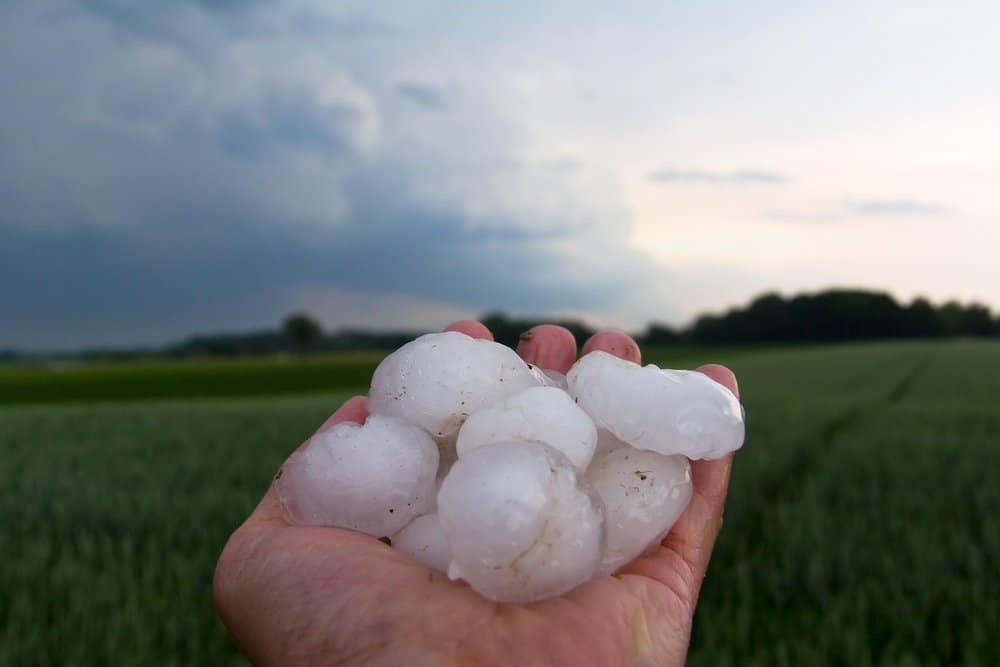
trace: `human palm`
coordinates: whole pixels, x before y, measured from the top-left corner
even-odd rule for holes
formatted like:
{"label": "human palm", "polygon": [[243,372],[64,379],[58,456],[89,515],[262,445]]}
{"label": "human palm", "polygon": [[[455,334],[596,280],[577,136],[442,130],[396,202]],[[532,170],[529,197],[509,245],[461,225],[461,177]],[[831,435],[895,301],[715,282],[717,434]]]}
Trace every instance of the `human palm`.
{"label": "human palm", "polygon": [[[692,462],[694,493],[689,506],[655,552],[640,558],[614,576],[602,576],[562,596],[530,604],[495,603],[481,597],[462,582],[454,582],[370,536],[349,530],[289,525],[272,486],[246,522],[230,538],[216,567],[214,593],[221,617],[249,658],[260,665],[374,664],[391,665],[509,664],[518,665],[676,665],[684,662],[699,590],[721,521],[732,459]],[[543,324],[526,336],[517,350],[529,363],[565,372],[576,356],[576,343],[567,330]],[[639,362],[639,346],[624,334],[603,331],[585,344],[584,352],[599,349]],[[368,413],[365,397],[352,397],[320,427],[320,431],[342,421],[363,422]],[[735,376],[725,367],[710,365],[698,369],[736,392]],[[478,322],[460,322],[448,328],[479,337],[491,336]]]}

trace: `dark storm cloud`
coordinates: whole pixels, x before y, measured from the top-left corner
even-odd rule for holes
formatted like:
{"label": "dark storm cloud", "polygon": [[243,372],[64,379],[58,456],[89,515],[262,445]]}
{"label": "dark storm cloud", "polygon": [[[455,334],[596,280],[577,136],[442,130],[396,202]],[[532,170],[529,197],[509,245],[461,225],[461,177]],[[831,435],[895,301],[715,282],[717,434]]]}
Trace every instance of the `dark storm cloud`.
{"label": "dark storm cloud", "polygon": [[787,178],[782,174],[773,171],[763,170],[740,170],[727,172],[697,169],[684,169],[663,168],[650,172],[647,176],[650,181],[661,184],[690,183],[713,184],[781,184],[787,182]]}
{"label": "dark storm cloud", "polygon": [[[272,41],[257,49],[243,36],[237,59],[222,51],[230,28],[259,20],[233,3],[163,13],[162,24],[123,3],[91,3],[84,14],[65,13],[53,24],[40,27],[30,3],[20,4],[18,20],[0,28],[0,84],[15,96],[0,111],[0,346],[45,348],[104,343],[160,342],[205,329],[239,329],[273,324],[297,290],[345,290],[369,294],[391,293],[480,311],[496,307],[529,312],[609,307],[648,276],[652,265],[624,244],[626,220],[614,208],[594,209],[569,185],[584,169],[554,169],[546,163],[534,165],[509,152],[518,169],[505,168],[477,143],[451,157],[444,152],[378,147],[379,126],[394,120],[381,117],[373,91],[327,61],[274,62]],[[446,106],[448,92],[402,82],[394,91],[426,109]],[[187,50],[146,50],[110,35],[104,24]],[[34,63],[30,78],[9,64],[14,56]],[[280,49],[299,49],[301,32],[284,36]]]}
{"label": "dark storm cloud", "polygon": [[276,150],[283,149],[314,151],[333,156],[355,153],[354,144],[364,122],[364,111],[347,103],[321,106],[307,89],[294,88],[289,90],[277,89],[263,92],[255,109],[236,108],[228,110],[219,117],[217,124],[217,139],[220,147],[230,155],[244,159],[266,159]]}
{"label": "dark storm cloud", "polygon": [[0,224],[0,330],[5,343],[49,347],[75,340],[161,340],[201,328],[235,328],[268,322],[266,313],[280,312],[281,289],[324,284],[360,291],[402,293],[445,301],[477,310],[496,305],[520,311],[542,312],[561,308],[582,308],[606,305],[631,282],[620,275],[596,276],[591,280],[561,280],[555,253],[545,245],[554,236],[500,226],[491,234],[469,230],[464,219],[441,211],[406,208],[407,225],[398,224],[403,212],[359,198],[358,221],[337,234],[309,238],[290,235],[272,221],[207,217],[201,206],[187,213],[175,207],[169,215],[190,220],[185,229],[130,233],[89,225],[59,234]]}

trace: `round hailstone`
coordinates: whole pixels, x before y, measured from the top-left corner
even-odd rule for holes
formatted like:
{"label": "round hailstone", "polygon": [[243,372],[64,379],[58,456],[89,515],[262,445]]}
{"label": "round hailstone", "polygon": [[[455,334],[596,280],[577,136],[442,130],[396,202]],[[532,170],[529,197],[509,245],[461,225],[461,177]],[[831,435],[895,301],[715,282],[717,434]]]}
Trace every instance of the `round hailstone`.
{"label": "round hailstone", "polygon": [[373,376],[368,399],[369,411],[373,414],[395,416],[423,428],[436,438],[446,438],[455,433],[470,413],[529,387],[538,386],[540,382],[531,372],[527,364],[511,349],[496,342],[472,338],[457,331],[424,335],[405,345],[386,357],[378,366]]}
{"label": "round hailstone", "polygon": [[734,394],[704,374],[694,371],[662,370],[652,365],[643,367],[601,351],[596,351],[586,355],[576,362],[567,375],[570,394],[599,427],[605,428],[619,439],[637,448],[667,454],[682,454],[692,459],[709,459],[718,458],[741,447],[744,439],[744,423],[742,406]]}
{"label": "round hailstone", "polygon": [[647,547],[660,541],[679,517],[690,500],[693,491],[689,461],[682,455],[664,455],[627,446],[615,450],[595,462],[585,477],[604,502],[607,542],[600,570],[601,574],[612,574],[644,552]]}
{"label": "round hailstone", "polygon": [[314,435],[306,446],[290,456],[283,466],[276,481],[276,490],[286,515],[291,522],[299,525],[332,526],[357,530],[378,537],[392,535],[416,517],[432,510],[434,501],[435,477],[438,465],[438,450],[432,439],[421,429],[391,417],[370,416],[363,426],[347,421]]}
{"label": "round hailstone", "polygon": [[544,386],[530,388],[490,406],[474,412],[467,420],[458,433],[457,452],[460,458],[476,448],[495,442],[506,441],[536,441],[549,445],[564,454],[581,473],[586,470],[593,456],[597,439],[597,430],[589,416],[579,408],[565,391],[557,388]]}
{"label": "round hailstone", "polygon": [[449,577],[465,579],[480,594],[497,601],[528,602],[561,594],[590,579],[597,572],[604,546],[604,522],[599,500],[583,486],[570,462],[559,452],[539,442],[497,442],[474,449],[457,461],[438,494],[438,515],[452,552]]}
{"label": "round hailstone", "polygon": [[451,559],[451,552],[437,515],[432,513],[416,518],[391,538],[391,543],[394,548],[431,568],[446,573]]}

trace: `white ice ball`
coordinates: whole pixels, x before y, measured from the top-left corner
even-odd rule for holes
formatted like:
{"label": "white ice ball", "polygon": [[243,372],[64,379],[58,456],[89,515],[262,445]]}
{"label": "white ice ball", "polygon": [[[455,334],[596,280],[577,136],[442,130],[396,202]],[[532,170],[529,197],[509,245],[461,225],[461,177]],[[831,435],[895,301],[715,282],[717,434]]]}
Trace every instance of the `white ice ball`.
{"label": "white ice ball", "polygon": [[607,429],[617,438],[638,448],[666,454],[682,454],[692,459],[709,459],[718,458],[741,447],[744,439],[744,423],[742,406],[734,394],[704,374],[694,371],[662,370],[652,365],[643,367],[601,351],[596,351],[586,355],[576,362],[567,375],[570,394],[591,417],[598,427]]}
{"label": "white ice ball", "polygon": [[275,483],[279,499],[289,520],[298,525],[332,526],[357,530],[377,537],[390,536],[416,517],[432,510],[434,501],[435,479],[439,456],[436,444],[423,430],[392,417],[370,416],[363,426],[349,422],[338,424],[313,436],[306,446],[292,455],[284,464]]}
{"label": "white ice ball", "polygon": [[585,477],[604,503],[607,538],[607,542],[600,570],[602,574],[611,574],[640,555],[648,546],[660,541],[679,517],[689,502],[693,491],[689,460],[682,455],[665,455],[624,446],[595,461]]}
{"label": "white ice ball", "polygon": [[492,341],[475,339],[457,331],[424,335],[405,345],[386,357],[378,366],[373,376],[368,399],[369,410],[372,414],[395,416],[421,427],[437,438],[446,438],[456,432],[471,413],[524,389],[541,384],[527,365],[512,349]]}
{"label": "white ice ball", "polygon": [[447,572],[451,557],[451,551],[444,533],[441,527],[437,514],[431,513],[418,517],[412,521],[391,538],[391,543],[394,548],[433,569],[443,572]]}
{"label": "white ice ball", "polygon": [[442,486],[438,498],[438,514],[453,554],[448,576],[465,579],[479,593],[493,600],[511,602],[528,602],[564,593],[594,576],[600,563],[604,542],[604,522],[600,502],[582,484],[570,462],[556,450],[536,442],[499,442],[473,449],[457,461]]}
{"label": "white ice ball", "polygon": [[495,442],[517,440],[528,440],[541,442],[551,446],[564,454],[581,473],[586,470],[593,456],[597,439],[597,430],[589,416],[579,408],[566,392],[554,387],[545,386],[526,389],[497,403],[474,412],[464,424],[458,434],[457,451],[459,457],[463,457],[476,448]]}

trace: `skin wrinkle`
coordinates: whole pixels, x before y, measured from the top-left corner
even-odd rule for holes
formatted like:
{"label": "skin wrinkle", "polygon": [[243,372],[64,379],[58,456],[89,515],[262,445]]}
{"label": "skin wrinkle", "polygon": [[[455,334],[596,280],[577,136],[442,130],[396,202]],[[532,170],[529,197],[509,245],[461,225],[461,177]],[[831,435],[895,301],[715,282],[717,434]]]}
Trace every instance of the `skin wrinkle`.
{"label": "skin wrinkle", "polygon": [[[618,576],[598,578],[560,597],[526,605],[498,604],[483,599],[466,585],[431,576],[429,570],[371,538],[347,530],[290,527],[284,519],[274,488],[270,488],[251,516],[229,540],[218,565],[213,590],[222,618],[246,653],[260,664],[342,664],[346,657],[356,664],[475,664],[567,664],[682,664],[689,642],[692,614],[721,518],[731,460],[692,462],[695,497],[654,555],[639,558]],[[362,396],[347,401],[321,428],[346,420],[362,423],[368,413]],[[605,332],[601,343],[621,353],[630,349],[630,338],[619,332]],[[721,366],[698,369],[736,392],[735,377]]]}

